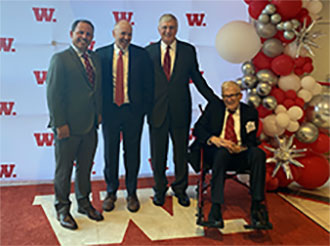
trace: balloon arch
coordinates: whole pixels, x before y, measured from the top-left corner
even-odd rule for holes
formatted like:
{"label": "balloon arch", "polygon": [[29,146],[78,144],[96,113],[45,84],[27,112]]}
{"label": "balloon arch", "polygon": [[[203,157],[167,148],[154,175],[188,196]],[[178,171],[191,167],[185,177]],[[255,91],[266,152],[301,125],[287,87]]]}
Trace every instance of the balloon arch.
{"label": "balloon arch", "polygon": [[329,86],[323,86],[309,75],[313,70],[313,48],[317,48],[316,39],[324,33],[314,30],[315,25],[320,19],[318,14],[322,9],[322,3],[318,0],[243,0],[247,5],[250,18],[250,23],[242,21],[233,21],[223,26],[218,32],[216,39],[216,47],[219,54],[222,58],[232,63],[242,63],[242,77],[236,80],[242,89],[247,91],[247,102],[255,107],[259,113],[259,126],[258,136],[261,141],[260,147],[266,152],[267,156],[266,190],[275,190],[280,187],[285,187],[294,181],[306,189],[313,189],[323,185],[329,180],[329,163],[325,155],[329,150],[330,145],[329,132],[330,124],[329,111],[330,93]]}

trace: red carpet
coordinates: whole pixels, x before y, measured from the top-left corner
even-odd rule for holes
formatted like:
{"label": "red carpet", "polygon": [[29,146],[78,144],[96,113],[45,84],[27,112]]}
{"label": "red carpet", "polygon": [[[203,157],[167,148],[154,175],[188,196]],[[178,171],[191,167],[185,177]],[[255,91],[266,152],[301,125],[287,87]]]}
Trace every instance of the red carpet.
{"label": "red carpet", "polygon": [[[316,224],[281,198],[275,193],[267,193],[267,202],[269,210],[270,219],[273,224],[274,229],[270,231],[247,231],[238,233],[224,234],[216,229],[205,229],[204,236],[198,236],[186,238],[180,238],[164,240],[156,240],[152,241],[134,221],[130,219],[124,238],[120,244],[102,244],[105,245],[329,245],[329,233]],[[30,186],[22,186],[0,187],[1,199],[0,245],[60,245],[59,241],[43,209],[40,205],[32,205],[36,196],[53,194],[53,185],[32,185]],[[229,179],[226,184],[226,203],[223,209],[223,216],[225,220],[237,219],[242,218],[249,222],[250,198],[247,191],[247,188]],[[99,192],[105,190],[105,184],[101,181],[95,181],[93,184],[93,204],[97,209],[101,209],[102,203],[99,196]],[[173,217],[172,202],[177,198],[167,197],[164,209]],[[152,183],[151,179],[141,179],[139,183],[139,188],[151,187]],[[112,212],[106,214],[116,213],[116,209]],[[209,208],[209,203],[205,208]],[[112,223],[110,219],[107,223]]]}

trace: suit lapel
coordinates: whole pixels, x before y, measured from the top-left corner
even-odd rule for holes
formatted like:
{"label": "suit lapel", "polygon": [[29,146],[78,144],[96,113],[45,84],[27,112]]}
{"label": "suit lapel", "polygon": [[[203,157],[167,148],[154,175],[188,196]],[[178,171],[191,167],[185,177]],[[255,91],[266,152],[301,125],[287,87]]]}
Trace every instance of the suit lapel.
{"label": "suit lapel", "polygon": [[246,118],[246,114],[244,114],[244,104],[243,106],[241,102],[240,104],[240,128],[241,140],[243,143],[243,137],[244,139],[246,135],[245,126]]}
{"label": "suit lapel", "polygon": [[94,88],[93,87],[90,82],[87,76],[86,70],[75,50],[71,47],[70,46],[69,50],[72,57],[73,62],[77,68],[78,68],[85,79],[85,81],[90,88]]}
{"label": "suit lapel", "polygon": [[176,40],[177,44],[176,47],[176,51],[174,64],[173,69],[171,76],[171,81],[173,77],[174,79],[177,70],[179,69],[177,67],[180,63],[181,65],[181,56],[182,54],[180,52],[180,48],[181,46],[180,41]]}

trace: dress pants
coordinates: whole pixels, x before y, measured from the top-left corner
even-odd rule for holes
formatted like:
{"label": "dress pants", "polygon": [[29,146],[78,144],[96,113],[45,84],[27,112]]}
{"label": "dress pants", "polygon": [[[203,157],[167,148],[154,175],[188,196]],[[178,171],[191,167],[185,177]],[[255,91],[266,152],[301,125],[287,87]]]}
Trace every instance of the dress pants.
{"label": "dress pants", "polygon": [[54,182],[55,194],[55,204],[56,210],[60,212],[62,211],[69,210],[71,202],[69,198],[71,187],[71,179],[74,161],[76,160],[75,175],[75,195],[78,202],[78,206],[86,208],[90,206],[89,197],[91,190],[90,176],[97,144],[97,132],[94,127],[90,132],[84,135],[76,135],[60,140],[57,138],[55,133],[55,153],[56,165]]}
{"label": "dress pants", "polygon": [[254,201],[264,201],[264,192],[266,168],[265,162],[266,158],[265,154],[262,150],[257,147],[249,147],[248,150],[242,152],[237,154],[230,154],[228,150],[224,147],[218,148],[214,146],[206,147],[205,153],[212,166],[211,193],[211,199],[212,203],[223,204],[224,202],[224,189],[225,175],[227,170],[251,170],[250,179],[250,189],[253,202]]}
{"label": "dress pants", "polygon": [[189,132],[189,127],[183,127],[177,128],[172,126],[169,114],[167,114],[164,123],[159,127],[149,127],[150,138],[151,148],[151,154],[153,171],[155,183],[154,189],[156,193],[162,194],[167,191],[167,186],[168,182],[166,176],[166,169],[168,149],[169,138],[170,136],[173,144],[173,150],[175,169],[175,181],[171,184],[172,189],[175,193],[179,195],[185,193],[188,183],[187,149],[188,144]]}
{"label": "dress pants", "polygon": [[120,138],[120,133],[122,131],[124,156],[125,176],[125,182],[128,195],[132,195],[136,193],[138,172],[140,167],[140,151],[141,137],[143,125],[143,114],[134,113],[128,104],[123,104],[121,107],[115,106],[115,109],[110,120],[103,123],[104,151],[105,163],[104,174],[107,185],[107,193],[116,193],[119,187],[119,156],[121,139]]}

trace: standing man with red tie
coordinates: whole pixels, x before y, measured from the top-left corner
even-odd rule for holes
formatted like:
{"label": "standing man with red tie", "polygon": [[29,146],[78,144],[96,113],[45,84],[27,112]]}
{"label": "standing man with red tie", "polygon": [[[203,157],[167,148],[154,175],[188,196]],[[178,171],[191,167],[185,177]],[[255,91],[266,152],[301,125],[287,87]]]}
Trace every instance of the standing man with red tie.
{"label": "standing man with red tie", "polygon": [[97,131],[98,125],[101,121],[101,66],[100,61],[94,52],[88,50],[88,47],[93,38],[94,28],[92,23],[87,20],[77,20],[72,25],[70,36],[72,40],[71,47],[54,55],[51,60],[47,75],[47,101],[49,110],[50,120],[49,127],[53,128],[55,140],[55,152],[56,166],[54,182],[55,194],[55,205],[58,220],[63,227],[71,229],[77,229],[78,227],[70,212],[71,201],[69,199],[71,184],[71,178],[74,160],[76,161],[75,176],[75,193],[78,205],[78,212],[87,215],[90,219],[98,221],[103,220],[102,214],[95,209],[89,200],[89,196],[91,189],[90,177],[94,157],[97,145]]}
{"label": "standing man with red tie", "polygon": [[[221,211],[221,206],[224,202],[224,189],[225,173],[227,169],[232,170],[250,170],[250,189],[252,198],[251,209],[251,215],[252,225],[256,227],[262,227],[266,225],[262,222],[268,222],[268,215],[266,207],[263,203],[265,197],[264,192],[266,168],[265,162],[266,156],[264,152],[258,148],[258,142],[256,136],[258,128],[258,113],[255,108],[240,102],[242,96],[240,88],[234,81],[227,81],[222,84],[222,96],[223,100],[217,100],[208,104],[203,114],[196,123],[194,127],[194,134],[198,142],[204,145],[204,159],[212,166],[211,193],[211,198],[212,204],[208,219],[208,227],[214,227],[223,228],[224,224]],[[265,217],[261,219],[258,215],[258,213]]]}
{"label": "standing man with red tie", "polygon": [[104,211],[110,211],[114,209],[117,197],[116,194],[119,187],[119,160],[120,132],[122,132],[124,153],[124,162],[126,174],[125,181],[127,192],[127,209],[131,212],[139,211],[140,205],[136,192],[137,186],[137,180],[140,164],[140,145],[144,119],[145,115],[150,113],[153,100],[154,81],[153,76],[152,64],[147,52],[143,48],[130,44],[132,37],[132,28],[129,22],[125,20],[120,20],[115,25],[112,33],[115,40],[113,44],[98,49],[97,52],[101,59],[102,66],[103,118],[102,123],[104,142],[104,148],[105,164],[104,173],[107,186],[107,195],[103,204]]}
{"label": "standing man with red tie", "polygon": [[173,147],[175,170],[175,180],[171,185],[173,191],[178,199],[179,204],[183,206],[190,206],[190,201],[186,193],[188,181],[187,151],[189,132],[191,120],[191,98],[189,80],[192,79],[199,92],[208,100],[212,100],[217,98],[204,79],[201,75],[198,65],[195,48],[189,44],[176,39],[176,35],[178,28],[178,23],[176,17],[171,14],[165,14],[159,18],[158,31],[161,37],[160,41],[150,45],[146,48],[150,55],[154,64],[155,80],[155,94],[154,103],[151,115],[148,117],[152,162],[155,184],[154,188],[155,194],[153,201],[155,205],[160,206],[164,205],[168,182],[165,174],[166,168],[168,149],[169,137],[171,137]]}

